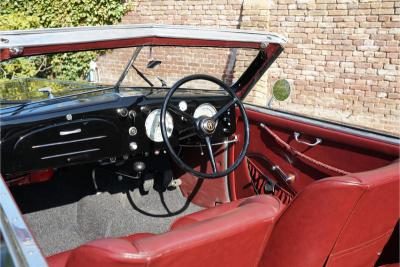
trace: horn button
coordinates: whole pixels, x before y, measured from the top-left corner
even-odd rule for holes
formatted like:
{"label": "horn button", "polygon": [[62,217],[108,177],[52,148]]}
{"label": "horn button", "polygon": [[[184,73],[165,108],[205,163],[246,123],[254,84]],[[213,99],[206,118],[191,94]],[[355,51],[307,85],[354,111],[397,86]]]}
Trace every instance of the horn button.
{"label": "horn button", "polygon": [[199,127],[204,134],[209,135],[213,134],[215,132],[217,124],[216,121],[211,118],[205,117],[200,120]]}

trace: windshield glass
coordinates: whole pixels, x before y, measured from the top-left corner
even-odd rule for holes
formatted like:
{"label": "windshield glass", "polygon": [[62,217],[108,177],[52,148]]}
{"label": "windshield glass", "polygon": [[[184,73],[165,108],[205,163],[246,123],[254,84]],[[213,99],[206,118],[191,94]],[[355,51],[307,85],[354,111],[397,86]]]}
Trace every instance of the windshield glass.
{"label": "windshield glass", "polygon": [[[246,49],[227,48],[146,46],[140,47],[124,48],[98,51],[67,53],[13,59],[0,64],[0,94],[2,106],[22,103],[29,101],[51,98],[105,88],[113,89],[117,87],[140,91],[148,89],[168,89],[178,80],[192,74],[207,74],[219,78],[229,85],[233,85],[250,64],[258,53],[258,50]],[[192,90],[220,90],[213,83],[197,81],[185,84],[184,88]]]}

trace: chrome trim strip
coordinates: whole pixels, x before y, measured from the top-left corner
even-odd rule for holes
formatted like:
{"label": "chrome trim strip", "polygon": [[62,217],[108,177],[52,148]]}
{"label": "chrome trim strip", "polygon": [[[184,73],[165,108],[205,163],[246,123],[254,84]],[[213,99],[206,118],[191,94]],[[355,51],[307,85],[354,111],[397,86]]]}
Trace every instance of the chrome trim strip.
{"label": "chrome trim strip", "polygon": [[104,135],[100,136],[98,136],[85,138],[72,140],[68,141],[58,142],[45,144],[32,146],[32,149],[45,147],[54,146],[60,145],[73,143],[86,141],[100,139],[108,137]]}
{"label": "chrome trim strip", "polygon": [[245,108],[251,110],[271,115],[291,120],[317,126],[323,128],[334,130],[354,135],[380,141],[391,144],[400,145],[400,138],[393,137],[391,136],[387,136],[383,134],[381,135],[377,133],[371,132],[367,130],[358,129],[346,126],[319,120],[300,116],[296,115],[269,109],[261,107],[254,106],[249,104],[244,104]]}
{"label": "chrome trim strip", "polygon": [[246,42],[263,44],[264,43],[277,43],[281,44],[286,43],[286,39],[278,34],[259,31],[255,31],[232,29],[221,29],[206,27],[201,27],[170,25],[140,24],[132,25],[115,25],[103,26],[81,27],[57,28],[28,30],[0,31],[0,38],[8,41],[4,42],[0,42],[0,49],[6,48],[23,47],[31,47],[51,45],[65,45],[79,43],[93,43],[103,41],[134,39],[145,38],[162,38],[185,39],[208,40],[236,42]]}
{"label": "chrome trim strip", "polygon": [[68,131],[61,131],[59,132],[60,136],[64,136],[78,133],[80,133],[83,131],[79,128],[77,129],[76,129]]}
{"label": "chrome trim strip", "polygon": [[[228,145],[228,144],[237,142],[238,140],[237,136],[235,134],[234,139],[230,140],[226,140],[222,142],[214,143],[210,144],[213,146],[222,145]],[[181,144],[178,146],[183,147],[203,147],[207,145],[203,144]]]}
{"label": "chrome trim strip", "polygon": [[58,154],[50,156],[43,157],[41,158],[42,160],[47,159],[49,159],[54,158],[67,156],[79,154],[90,152],[98,151],[101,149],[97,148],[94,148],[96,149],[91,149],[79,151],[67,153],[62,154]]}
{"label": "chrome trim strip", "polygon": [[[230,202],[231,200],[230,195],[229,191],[230,192],[228,180],[229,174],[223,177],[224,181],[225,189],[225,195],[226,199]],[[230,144],[226,143],[224,145],[224,150],[223,161],[225,169],[229,168],[228,167],[228,153],[229,145]],[[235,135],[235,139],[237,142],[237,138]],[[228,141],[230,140],[225,140]]]}
{"label": "chrome trim strip", "polygon": [[45,267],[48,266],[46,261],[28,228],[17,206],[8,189],[8,188],[1,175],[0,176],[0,230],[1,230],[5,241],[11,253],[15,266],[41,266]]}

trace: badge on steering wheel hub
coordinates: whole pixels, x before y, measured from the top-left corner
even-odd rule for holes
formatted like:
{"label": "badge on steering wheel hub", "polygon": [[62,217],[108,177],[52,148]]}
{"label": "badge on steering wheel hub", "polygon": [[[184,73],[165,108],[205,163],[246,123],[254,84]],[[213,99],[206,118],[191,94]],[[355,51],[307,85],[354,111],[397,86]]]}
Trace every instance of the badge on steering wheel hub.
{"label": "badge on steering wheel hub", "polygon": [[214,132],[216,128],[216,124],[214,120],[210,118],[205,118],[207,119],[204,119],[202,123],[202,127],[203,131],[207,134],[210,134]]}

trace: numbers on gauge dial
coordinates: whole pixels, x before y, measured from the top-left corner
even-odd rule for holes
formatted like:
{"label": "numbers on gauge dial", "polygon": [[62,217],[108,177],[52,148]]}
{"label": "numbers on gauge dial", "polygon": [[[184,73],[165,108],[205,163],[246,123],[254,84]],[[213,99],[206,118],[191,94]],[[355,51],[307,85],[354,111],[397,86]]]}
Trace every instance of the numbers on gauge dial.
{"label": "numbers on gauge dial", "polygon": [[[160,120],[161,111],[160,109],[156,109],[151,112],[147,117],[145,121],[145,126],[146,134],[150,140],[154,141],[155,142],[163,142],[163,139],[161,131]],[[167,135],[169,138],[172,134],[174,126],[173,123],[173,119],[169,112],[167,112],[166,115],[166,125]]]}
{"label": "numbers on gauge dial", "polygon": [[217,112],[216,108],[212,105],[208,103],[204,103],[197,107],[195,111],[193,116],[194,118],[198,118],[202,116],[209,117],[210,117],[214,116]]}

